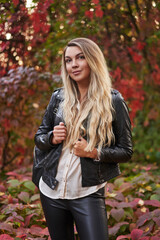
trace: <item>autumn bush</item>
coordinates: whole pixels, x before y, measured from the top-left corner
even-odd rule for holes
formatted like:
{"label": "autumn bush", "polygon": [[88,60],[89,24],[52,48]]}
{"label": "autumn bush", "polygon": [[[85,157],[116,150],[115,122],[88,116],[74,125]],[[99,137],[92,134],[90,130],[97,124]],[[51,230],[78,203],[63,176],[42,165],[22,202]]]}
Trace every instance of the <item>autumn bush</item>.
{"label": "autumn bush", "polygon": [[32,155],[34,143],[34,136],[37,129],[40,124],[44,111],[51,96],[53,90],[56,86],[58,87],[60,81],[60,77],[58,75],[54,75],[50,73],[41,73],[37,72],[34,68],[24,67],[26,68],[20,67],[19,68],[10,70],[8,76],[1,78],[0,83],[0,149],[0,167],[3,171],[7,167],[14,168],[22,165],[23,164],[28,165],[32,160]]}
{"label": "autumn bush", "polygon": [[[160,240],[160,181],[159,170],[156,165],[145,165],[147,166],[135,165],[130,168],[130,176],[126,178],[126,173],[106,185],[106,197],[105,201],[108,214],[108,220],[110,240],[130,239],[131,240]],[[31,180],[31,172],[29,167],[27,168],[23,167],[18,170],[8,172],[5,181],[1,183],[0,188],[0,240],[4,239],[8,240],[13,239],[19,240],[20,239],[37,239],[39,240],[48,239],[49,236],[41,206],[39,199],[39,192]],[[77,233],[75,227],[75,235],[78,239]]]}

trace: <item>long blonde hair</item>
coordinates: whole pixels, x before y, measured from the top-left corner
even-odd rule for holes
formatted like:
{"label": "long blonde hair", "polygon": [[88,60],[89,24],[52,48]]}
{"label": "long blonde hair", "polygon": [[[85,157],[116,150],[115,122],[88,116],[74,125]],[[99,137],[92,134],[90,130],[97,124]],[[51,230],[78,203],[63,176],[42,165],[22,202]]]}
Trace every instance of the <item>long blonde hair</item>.
{"label": "long blonde hair", "polygon": [[[111,88],[111,81],[104,56],[98,45],[91,40],[87,38],[76,38],[69,42],[64,50],[62,58],[62,65],[61,74],[64,86],[64,100],[62,104],[63,108],[64,119],[66,124],[67,130],[67,136],[65,146],[71,149],[79,137],[87,134],[87,139],[88,145],[85,150],[88,151],[92,151],[94,147],[98,147],[99,152],[104,144],[110,146],[114,136],[112,129],[112,115],[113,107],[112,109]],[[75,81],[70,78],[67,72],[65,62],[65,53],[66,49],[71,46],[75,46],[79,47],[82,51],[89,66],[91,70],[89,87],[87,95],[84,101],[82,101],[79,111],[77,108],[78,98],[79,94],[77,84]]]}

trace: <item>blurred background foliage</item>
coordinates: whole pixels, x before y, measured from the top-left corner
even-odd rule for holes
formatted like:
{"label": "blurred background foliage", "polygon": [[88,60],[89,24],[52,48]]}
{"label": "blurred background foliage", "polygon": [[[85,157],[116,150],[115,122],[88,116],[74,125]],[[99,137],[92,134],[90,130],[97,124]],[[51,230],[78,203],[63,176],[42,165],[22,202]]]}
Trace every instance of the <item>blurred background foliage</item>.
{"label": "blurred background foliage", "polygon": [[[38,190],[31,181],[31,170],[33,158],[34,137],[52,93],[57,88],[62,86],[60,75],[60,67],[63,48],[70,39],[77,37],[88,37],[97,43],[103,51],[107,62],[114,87],[121,92],[129,107],[132,124],[134,154],[130,163],[121,164],[122,175],[106,185],[106,202],[110,239],[117,239],[160,240],[160,173],[159,167],[160,159],[160,54],[160,2],[156,0],[48,0],[0,0],[0,7],[1,12],[0,19],[0,166],[1,170],[0,195],[0,239],[12,240],[29,239],[50,240],[44,217],[40,203]],[[78,240],[77,232],[75,228],[75,236]]]}
{"label": "blurred background foliage", "polygon": [[46,106],[54,89],[61,86],[60,73],[60,65],[63,48],[70,39],[77,37],[87,37],[95,41],[101,48],[105,56],[113,82],[113,87],[117,88],[123,95],[129,107],[133,128],[133,132],[134,154],[133,161],[138,162],[160,162],[160,106],[159,94],[160,89],[160,2],[157,0],[152,1],[148,0],[123,0],[119,1],[115,0],[53,0],[33,0],[29,6],[29,1],[21,0],[3,0],[0,4],[1,13],[0,26],[0,112],[0,162],[1,168],[7,170],[13,166],[12,163],[19,165],[32,163],[32,152],[34,144],[33,139],[35,133],[39,125]]}

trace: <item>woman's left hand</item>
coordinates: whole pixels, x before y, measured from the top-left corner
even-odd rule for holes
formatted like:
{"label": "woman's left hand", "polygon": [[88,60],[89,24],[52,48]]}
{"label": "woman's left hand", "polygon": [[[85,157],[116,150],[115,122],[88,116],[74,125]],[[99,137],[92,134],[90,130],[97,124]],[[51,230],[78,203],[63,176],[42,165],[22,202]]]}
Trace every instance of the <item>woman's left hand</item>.
{"label": "woman's left hand", "polygon": [[86,140],[82,137],[80,137],[80,140],[79,138],[75,144],[74,143],[73,152],[74,154],[79,157],[85,157],[92,158],[96,159],[97,157],[97,149],[95,148],[92,150],[94,151],[88,152],[84,150],[87,146],[88,144]]}

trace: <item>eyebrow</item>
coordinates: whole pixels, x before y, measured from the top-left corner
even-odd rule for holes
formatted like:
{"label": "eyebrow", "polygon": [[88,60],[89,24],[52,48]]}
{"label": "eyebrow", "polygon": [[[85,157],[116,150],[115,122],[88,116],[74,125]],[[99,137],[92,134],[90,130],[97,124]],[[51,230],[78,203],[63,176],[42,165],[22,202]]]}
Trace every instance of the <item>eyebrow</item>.
{"label": "eyebrow", "polygon": [[[79,52],[81,53],[78,53],[75,57],[79,56],[79,55],[83,54],[83,52]],[[69,56],[65,56],[65,58],[72,58]]]}

